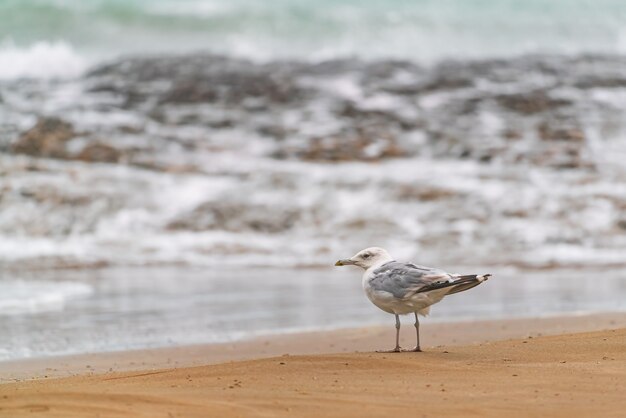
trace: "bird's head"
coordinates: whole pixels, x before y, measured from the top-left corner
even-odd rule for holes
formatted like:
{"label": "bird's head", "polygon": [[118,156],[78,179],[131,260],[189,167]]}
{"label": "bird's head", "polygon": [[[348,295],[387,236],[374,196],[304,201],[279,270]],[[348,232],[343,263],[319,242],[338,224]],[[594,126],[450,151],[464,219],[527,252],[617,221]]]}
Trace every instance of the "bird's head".
{"label": "bird's head", "polygon": [[337,266],[356,265],[366,270],[372,267],[379,266],[393,260],[393,259],[385,249],[378,247],[371,247],[360,251],[349,259],[338,260],[334,265]]}

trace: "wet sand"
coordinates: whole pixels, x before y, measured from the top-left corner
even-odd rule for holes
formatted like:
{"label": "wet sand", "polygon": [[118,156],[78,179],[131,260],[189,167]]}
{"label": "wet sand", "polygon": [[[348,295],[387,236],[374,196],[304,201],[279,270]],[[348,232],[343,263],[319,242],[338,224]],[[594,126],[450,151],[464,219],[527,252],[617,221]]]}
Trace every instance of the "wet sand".
{"label": "wet sand", "polygon": [[[297,355],[358,352],[368,352],[393,347],[395,332],[392,316],[388,326],[372,327],[268,336],[222,344],[211,344],[105,353],[100,353],[0,362],[0,384],[28,379],[39,379],[63,377],[87,373],[100,373],[141,370],[153,370],[177,367],[186,367],[279,356],[285,354]],[[432,323],[427,319],[421,321],[422,347],[429,349],[439,346],[466,345],[508,339],[626,328],[626,312],[585,315],[579,315],[524,319],[511,319],[484,321],[445,323]],[[411,318],[404,316],[401,332],[401,345],[408,347],[414,345],[415,339]]]}

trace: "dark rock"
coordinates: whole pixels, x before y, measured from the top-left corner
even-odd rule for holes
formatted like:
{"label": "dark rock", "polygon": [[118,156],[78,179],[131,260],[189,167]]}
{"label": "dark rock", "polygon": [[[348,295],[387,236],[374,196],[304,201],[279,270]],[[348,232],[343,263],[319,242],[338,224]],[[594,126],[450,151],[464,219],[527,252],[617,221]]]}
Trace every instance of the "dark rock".
{"label": "dark rock", "polygon": [[310,76],[322,77],[329,76],[334,76],[345,73],[363,71],[365,64],[359,60],[355,59],[347,58],[345,59],[336,59],[318,62],[302,66],[300,70],[303,74]]}
{"label": "dark rock", "polygon": [[581,142],[585,140],[585,135],[581,128],[575,127],[570,128],[561,126],[552,126],[549,122],[545,122],[540,123],[537,129],[539,137],[543,140],[556,140],[573,141],[577,141]]}
{"label": "dark rock", "polygon": [[466,100],[462,101],[461,105],[460,105],[458,113],[461,115],[466,115],[471,116],[476,114],[480,106],[485,102],[484,98],[473,97]]}
{"label": "dark rock", "polygon": [[604,88],[622,88],[626,87],[626,77],[589,77],[575,83],[576,87],[581,89]]}
{"label": "dark rock", "polygon": [[[259,98],[270,103],[290,103],[303,95],[304,91],[292,80],[292,73],[303,64],[289,63],[260,65],[244,60],[215,55],[199,55],[185,58],[137,58],[96,68],[87,75],[92,81],[91,92],[118,92],[126,96],[124,107],[134,107],[157,95],[159,104],[221,103],[233,105],[240,105],[250,98]],[[114,83],[110,81],[112,77],[120,80]]]}
{"label": "dark rock", "polygon": [[421,87],[421,91],[425,92],[429,92],[441,90],[451,90],[470,87],[474,84],[472,80],[463,76],[459,74],[451,74],[449,75],[440,75],[433,78],[424,83]]}
{"label": "dark rock", "polygon": [[171,230],[181,230],[202,231],[216,229],[220,229],[237,232],[248,231],[271,233],[283,232],[292,228],[299,217],[301,212],[295,209],[273,207],[247,203],[223,202],[206,202],[192,211],[174,220],[168,224],[167,228]]}
{"label": "dark rock", "polygon": [[542,112],[560,107],[573,104],[569,100],[552,98],[544,91],[536,91],[525,94],[511,94],[496,96],[496,100],[499,105],[509,110],[519,113],[528,115]]}
{"label": "dark rock", "polygon": [[300,93],[297,87],[288,79],[274,80],[271,74],[259,72],[223,73],[219,72],[200,77],[175,81],[171,88],[161,97],[160,103],[183,103],[224,102],[230,104],[242,104],[246,98],[262,98],[270,102],[285,103],[295,99]]}
{"label": "dark rock", "polygon": [[390,93],[409,96],[430,93],[437,91],[454,90],[473,86],[473,80],[459,76],[454,76],[436,75],[436,76],[410,84],[391,84],[383,87],[383,90]]}
{"label": "dark rock", "polygon": [[460,195],[456,192],[451,190],[421,185],[423,186],[416,186],[405,184],[397,188],[395,195],[398,200],[415,200],[424,202],[431,201],[438,201]]}
{"label": "dark rock", "polygon": [[188,103],[211,102],[217,101],[220,97],[219,91],[220,87],[210,82],[199,82],[199,80],[183,80],[174,84],[171,88],[160,100],[161,103]]}
{"label": "dark rock", "polygon": [[322,138],[317,137],[309,139],[300,146],[285,146],[273,154],[274,158],[294,158],[311,161],[331,161],[335,162],[348,161],[375,161],[388,158],[398,158],[411,156],[415,153],[399,145],[397,139],[392,136],[369,136],[358,132],[351,135],[341,136],[334,136]]}
{"label": "dark rock", "polygon": [[23,133],[15,143],[10,147],[12,152],[40,157],[55,158],[68,158],[66,147],[67,142],[75,136],[72,125],[58,118],[40,118],[34,127]]}
{"label": "dark rock", "polygon": [[[158,155],[164,142],[188,151],[217,152],[231,148],[227,138],[260,137],[269,144],[250,151],[275,157],[321,161],[375,161],[421,154],[434,158],[461,158],[487,163],[494,161],[517,163],[523,162],[554,167],[577,166],[586,154],[580,150],[563,149],[563,142],[579,148],[584,146],[586,133],[583,129],[593,117],[601,126],[614,126],[621,118],[621,110],[602,100],[579,100],[576,95],[562,97],[557,94],[579,88],[621,89],[626,82],[622,73],[626,60],[621,57],[586,56],[575,58],[551,56],[524,56],[510,59],[443,62],[432,67],[421,67],[409,61],[395,60],[366,61],[350,58],[313,63],[278,60],[267,63],[257,63],[243,59],[209,54],[194,54],[171,57],[131,58],[94,69],[84,80],[92,99],[103,100],[105,106],[129,109],[138,117],[145,116],[146,122],[164,125],[168,129],[157,130],[147,146],[144,132],[117,126],[109,132],[98,132],[98,136],[127,132],[138,138],[123,138],[142,144],[128,164],[138,161],[148,166],[165,159]],[[176,126],[192,126],[179,141],[171,138],[183,133]],[[489,129],[503,126],[494,133]]]}
{"label": "dark rock", "polygon": [[123,125],[119,127],[120,132],[130,134],[139,134],[144,132],[144,127],[125,125]]}
{"label": "dark rock", "polygon": [[360,124],[375,125],[382,126],[386,125],[389,127],[397,126],[403,130],[411,130],[422,126],[421,122],[417,120],[410,120],[406,118],[403,118],[391,111],[375,110],[368,110],[359,108],[357,104],[348,100],[339,107],[337,114],[342,117],[356,120]]}
{"label": "dark rock", "polygon": [[119,150],[108,145],[100,143],[92,143],[83,148],[81,152],[76,156],[77,159],[88,162],[98,162],[115,163],[121,160],[122,154]]}
{"label": "dark rock", "polygon": [[109,145],[97,142],[89,143],[78,153],[70,152],[67,145],[77,134],[70,123],[64,121],[58,118],[41,118],[34,127],[23,133],[15,143],[11,147],[12,152],[29,155],[37,157],[76,160],[91,162],[103,162],[114,163],[119,162],[122,156],[122,152]]}
{"label": "dark rock", "polygon": [[261,125],[257,130],[258,133],[262,135],[274,138],[278,140],[282,140],[286,138],[288,134],[288,130],[283,127],[279,125]]}
{"label": "dark rock", "polygon": [[234,121],[230,119],[226,118],[224,119],[214,120],[207,122],[207,125],[215,129],[223,129],[232,128],[236,126],[235,121]]}
{"label": "dark rock", "polygon": [[522,134],[518,131],[513,129],[506,129],[502,132],[502,136],[507,139],[518,139],[522,138]]}

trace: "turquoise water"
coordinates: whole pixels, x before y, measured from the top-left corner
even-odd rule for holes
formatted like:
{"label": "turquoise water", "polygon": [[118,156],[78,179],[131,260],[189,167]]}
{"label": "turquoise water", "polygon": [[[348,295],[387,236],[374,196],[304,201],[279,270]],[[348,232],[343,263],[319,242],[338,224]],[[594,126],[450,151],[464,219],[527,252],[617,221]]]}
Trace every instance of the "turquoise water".
{"label": "turquoise water", "polygon": [[415,1],[349,0],[280,0],[276,1],[240,0],[221,1],[211,0],[1,0],[0,5],[0,51],[10,48],[27,51],[41,44],[51,48],[61,43],[89,62],[122,54],[186,51],[200,49],[264,59],[291,57],[316,59],[345,56],[408,58],[426,62],[447,58],[473,58],[508,56],[526,53],[624,53],[626,49],[626,2],[618,0],[420,0]]}

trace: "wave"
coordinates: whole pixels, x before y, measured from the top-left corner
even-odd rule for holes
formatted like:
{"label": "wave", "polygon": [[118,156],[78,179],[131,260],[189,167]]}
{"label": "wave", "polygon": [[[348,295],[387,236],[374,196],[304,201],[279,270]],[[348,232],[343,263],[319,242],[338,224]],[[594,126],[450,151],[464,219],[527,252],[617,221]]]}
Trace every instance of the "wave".
{"label": "wave", "polygon": [[92,287],[83,283],[64,281],[60,282],[46,281],[8,280],[0,281],[0,315],[10,315],[33,314],[44,312],[57,311],[63,310],[67,302],[71,299],[82,297],[90,295],[93,291]]}
{"label": "wave", "polygon": [[227,4],[216,0],[114,0],[86,2],[78,0],[23,0],[0,3],[0,39],[8,38],[27,48],[4,47],[1,53],[16,61],[7,68],[0,68],[0,77],[33,76],[64,76],[67,72],[77,74],[84,68],[84,62],[69,45],[97,60],[115,59],[121,55],[183,53],[200,50],[265,61],[280,59],[316,60],[349,57],[372,59],[404,59],[428,64],[447,59],[481,59],[504,58],[529,54],[623,54],[626,50],[626,2],[611,0],[531,0],[521,3],[515,0],[483,1],[448,0],[444,1],[422,0],[410,2],[371,0],[362,1],[350,0],[282,0],[267,2],[232,0]]}
{"label": "wave", "polygon": [[87,62],[68,43],[60,41],[56,42],[43,41],[34,43],[26,47],[18,47],[11,41],[5,41],[0,47],[0,80],[4,79],[29,78],[45,79],[68,78],[76,77],[82,74],[87,67]]}
{"label": "wave", "polygon": [[0,262],[20,267],[87,267],[107,265],[185,264],[192,265],[330,265],[338,254],[350,254],[367,244],[390,248],[401,260],[416,255],[437,265],[457,261],[522,265],[543,268],[559,265],[623,266],[626,192],[626,126],[623,119],[626,57],[530,57],[469,63],[447,63],[430,70],[405,62],[343,60],[318,64],[287,62],[260,64],[218,56],[193,55],[144,59],[132,58],[98,68],[81,79],[16,87],[2,99],[10,119],[0,140],[0,162],[7,187],[0,213]]}

